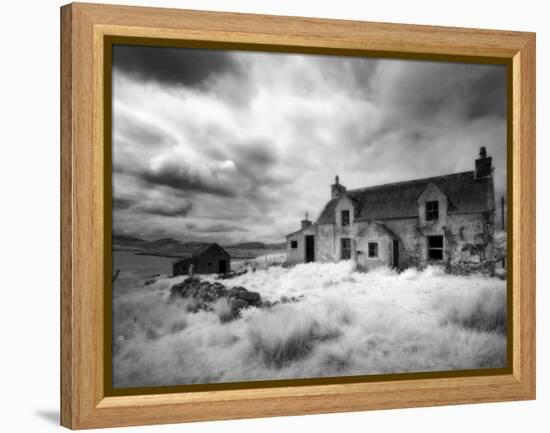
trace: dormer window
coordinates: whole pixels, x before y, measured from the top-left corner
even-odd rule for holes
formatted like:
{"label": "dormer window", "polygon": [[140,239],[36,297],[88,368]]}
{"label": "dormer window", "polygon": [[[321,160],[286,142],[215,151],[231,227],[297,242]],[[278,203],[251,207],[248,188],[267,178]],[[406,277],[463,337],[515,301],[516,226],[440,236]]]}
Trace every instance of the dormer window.
{"label": "dormer window", "polygon": [[431,221],[438,220],[439,218],[439,202],[437,201],[427,201],[426,204],[426,219],[427,221]]}
{"label": "dormer window", "polygon": [[341,211],[341,216],[342,226],[349,226],[350,224],[350,211],[348,210],[345,210]]}

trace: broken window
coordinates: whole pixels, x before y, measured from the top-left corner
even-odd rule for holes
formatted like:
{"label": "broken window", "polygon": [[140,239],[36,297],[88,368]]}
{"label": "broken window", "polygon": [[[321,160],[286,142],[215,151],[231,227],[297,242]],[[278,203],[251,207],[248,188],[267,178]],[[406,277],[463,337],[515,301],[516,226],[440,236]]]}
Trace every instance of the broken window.
{"label": "broken window", "polygon": [[345,210],[341,211],[341,216],[342,226],[349,226],[350,224],[350,211],[348,210]]}
{"label": "broken window", "polygon": [[348,238],[342,238],[341,241],[341,259],[343,260],[347,260],[351,258],[351,240]]}
{"label": "broken window", "polygon": [[426,204],[426,219],[427,221],[434,220],[438,220],[439,218],[439,202],[437,201],[427,201]]}
{"label": "broken window", "polygon": [[443,236],[428,236],[427,241],[428,239],[428,260],[443,260]]}
{"label": "broken window", "polygon": [[294,240],[292,240],[291,243],[291,247],[292,249],[296,249],[298,246],[298,241]]}
{"label": "broken window", "polygon": [[377,258],[378,256],[378,243],[374,242],[369,242],[368,245],[368,257],[371,258]]}

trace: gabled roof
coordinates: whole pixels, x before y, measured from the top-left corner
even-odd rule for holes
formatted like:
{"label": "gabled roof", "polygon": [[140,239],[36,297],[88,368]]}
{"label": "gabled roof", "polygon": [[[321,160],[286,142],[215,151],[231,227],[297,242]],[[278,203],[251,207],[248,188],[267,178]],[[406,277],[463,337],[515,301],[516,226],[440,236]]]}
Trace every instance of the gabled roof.
{"label": "gabled roof", "polygon": [[204,244],[200,246],[196,249],[195,250],[183,255],[172,263],[176,264],[188,258],[196,258],[200,256],[211,248],[216,247],[220,249],[229,255],[225,249],[218,244],[216,243],[204,243]]}
{"label": "gabled roof", "polygon": [[311,224],[305,227],[303,227],[293,232],[286,235],[285,237],[287,238],[291,236],[295,235],[304,231],[310,230],[313,229],[315,230],[316,223],[311,223]]}
{"label": "gabled roof", "polygon": [[[345,193],[354,203],[357,214],[355,220],[380,220],[394,218],[401,218],[418,217],[418,198],[430,183],[436,185],[447,197],[449,201],[448,212],[462,212],[466,213],[494,211],[494,193],[492,176],[476,180],[474,171],[460,173],[428,178],[350,190]],[[316,223],[321,224],[334,223],[334,212],[339,198],[328,201]]]}
{"label": "gabled roof", "polygon": [[[383,223],[375,220],[372,223],[379,227],[386,235],[393,239],[399,239],[399,237],[388,227]],[[361,230],[357,235],[361,235]],[[366,228],[362,229],[366,231]]]}

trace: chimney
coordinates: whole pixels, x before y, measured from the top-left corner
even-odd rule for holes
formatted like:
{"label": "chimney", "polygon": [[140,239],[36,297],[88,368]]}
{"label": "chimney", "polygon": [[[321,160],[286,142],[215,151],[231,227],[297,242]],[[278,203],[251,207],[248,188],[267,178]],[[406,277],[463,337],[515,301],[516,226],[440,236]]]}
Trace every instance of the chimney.
{"label": "chimney", "polygon": [[303,229],[311,225],[312,223],[308,218],[308,214],[306,211],[305,215],[305,219],[301,221],[301,228]]}
{"label": "chimney", "polygon": [[493,171],[492,162],[492,158],[487,156],[486,148],[484,147],[480,147],[479,155],[479,159],[475,159],[475,178],[478,179],[484,178],[492,175]]}
{"label": "chimney", "polygon": [[347,190],[344,186],[339,183],[339,177],[337,174],[335,178],[335,183],[331,185],[331,198],[333,199],[338,198],[343,195],[343,193]]}

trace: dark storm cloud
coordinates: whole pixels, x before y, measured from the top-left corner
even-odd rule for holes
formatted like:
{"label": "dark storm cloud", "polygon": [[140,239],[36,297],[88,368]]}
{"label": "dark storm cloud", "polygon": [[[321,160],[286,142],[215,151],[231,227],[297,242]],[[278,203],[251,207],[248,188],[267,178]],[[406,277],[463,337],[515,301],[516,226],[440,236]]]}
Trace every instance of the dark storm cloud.
{"label": "dark storm cloud", "polygon": [[266,139],[253,139],[239,145],[242,150],[241,153],[241,157],[245,165],[251,164],[263,170],[268,166],[274,165],[277,161],[277,158],[275,150],[275,144]]}
{"label": "dark storm cloud", "polygon": [[114,196],[112,200],[112,205],[114,209],[128,209],[132,207],[132,206],[136,204],[136,201],[133,199],[122,197],[118,197]]}
{"label": "dark storm cloud", "polygon": [[179,162],[173,161],[168,161],[154,169],[150,168],[141,172],[140,175],[142,179],[151,185],[159,185],[169,187],[179,191],[199,192],[228,197],[234,196],[235,192],[228,183],[218,177],[214,171],[205,173]]}
{"label": "dark storm cloud", "polygon": [[186,86],[202,85],[215,75],[222,75],[228,73],[237,73],[241,71],[238,64],[232,57],[230,52],[202,49],[184,49],[164,47],[117,45],[113,47],[113,68],[143,81],[154,81],[162,84]]}
{"label": "dark storm cloud", "polygon": [[191,211],[192,207],[192,202],[186,202],[179,204],[170,203],[170,199],[168,199],[167,202],[159,203],[152,203],[140,205],[136,207],[136,210],[149,214],[170,217],[184,217]]}
{"label": "dark storm cloud", "polygon": [[247,231],[246,227],[241,226],[243,225],[221,223],[211,224],[206,224],[200,225],[192,223],[188,223],[186,227],[189,230],[194,231],[198,231],[206,233],[222,233],[236,231],[243,232]]}
{"label": "dark storm cloud", "polygon": [[378,59],[370,58],[325,56],[327,57],[319,57],[318,61],[321,72],[326,84],[332,87],[336,84],[338,88],[344,90],[350,97],[355,98],[363,97],[370,98],[373,92],[372,83],[373,85],[373,78],[377,70],[379,63]]}
{"label": "dark storm cloud", "polygon": [[[384,65],[388,76],[379,80],[385,85],[379,89],[378,100],[391,113],[396,114],[404,120],[418,122],[432,121],[436,117],[453,116],[468,119],[493,116],[498,117],[504,117],[506,110],[506,67],[496,65],[476,65],[410,61]],[[391,86],[387,85],[391,81]]]}
{"label": "dark storm cloud", "polygon": [[115,199],[114,226],[149,237],[168,236],[184,240],[204,240],[228,243],[247,241],[280,242],[286,233],[296,230],[305,212],[314,218],[330,197],[330,184],[338,173],[342,184],[351,189],[391,182],[472,170],[480,146],[486,146],[495,163],[495,186],[498,196],[506,192],[506,69],[500,66],[452,63],[240,52],[223,53],[191,50],[152,52],[140,48],[133,52],[116,52],[113,156]]}
{"label": "dark storm cloud", "polygon": [[502,67],[493,66],[491,67],[486,67],[485,71],[471,84],[470,97],[466,112],[467,117],[471,119],[488,116],[497,116],[505,119],[507,108],[507,100],[506,96],[507,88],[506,68]]}

